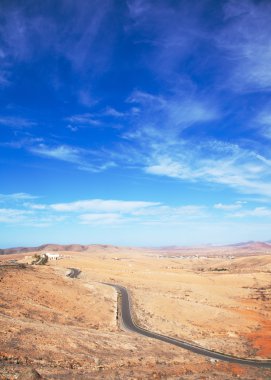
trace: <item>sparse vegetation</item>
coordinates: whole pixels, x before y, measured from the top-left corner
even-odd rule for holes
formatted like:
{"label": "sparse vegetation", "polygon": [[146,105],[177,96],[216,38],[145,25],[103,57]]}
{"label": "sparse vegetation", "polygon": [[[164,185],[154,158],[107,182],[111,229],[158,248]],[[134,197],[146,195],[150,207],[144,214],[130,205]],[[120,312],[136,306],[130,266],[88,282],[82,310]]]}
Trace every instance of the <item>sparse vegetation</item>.
{"label": "sparse vegetation", "polygon": [[34,257],[34,260],[30,263],[33,265],[45,265],[48,261],[48,256],[46,254],[38,255],[40,254],[36,254],[32,257]]}
{"label": "sparse vegetation", "polygon": [[[1,345],[0,362],[0,378],[16,378],[24,367],[33,367],[46,378],[102,378],[107,379],[154,378],[154,371],[158,379],[178,379],[187,377],[186,371],[191,371],[188,379],[210,378],[227,379],[235,377],[233,367],[224,363],[213,363],[200,356],[145,338],[119,330],[122,326],[117,319],[117,296],[114,290],[100,283],[121,283],[131,291],[133,317],[138,325],[147,327],[152,331],[197,343],[210,349],[218,350],[237,356],[266,358],[270,356],[270,287],[270,256],[236,258],[231,262],[224,258],[183,258],[181,268],[176,258],[160,258],[134,250],[131,255],[131,261],[127,256],[127,251],[119,249],[116,260],[116,249],[101,251],[101,247],[95,252],[69,253],[69,258],[57,261],[49,261],[49,265],[29,267],[22,271],[13,265],[0,267],[1,280],[0,293],[1,302],[0,309],[0,341]],[[247,380],[268,378],[267,370],[245,367],[241,375]],[[65,276],[68,267],[82,268],[82,275],[76,281]],[[1,352],[17,359],[1,361]],[[41,251],[32,260],[41,260]],[[23,252],[21,258],[26,259]]]}

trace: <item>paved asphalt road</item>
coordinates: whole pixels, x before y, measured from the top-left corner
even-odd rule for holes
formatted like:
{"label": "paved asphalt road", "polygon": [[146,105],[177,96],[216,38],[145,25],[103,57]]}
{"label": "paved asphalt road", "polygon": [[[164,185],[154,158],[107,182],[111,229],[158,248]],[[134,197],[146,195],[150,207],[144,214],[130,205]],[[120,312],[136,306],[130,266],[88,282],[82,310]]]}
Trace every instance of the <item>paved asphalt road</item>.
{"label": "paved asphalt road", "polygon": [[157,339],[164,342],[169,343],[182,348],[204,356],[224,361],[232,363],[237,363],[242,365],[246,365],[264,368],[271,368],[271,360],[259,360],[247,359],[235,357],[225,354],[214,351],[209,350],[192,343],[162,335],[145,329],[138,326],[134,323],[131,314],[131,304],[129,294],[126,288],[122,286],[114,284],[106,283],[105,284],[113,287],[117,290],[121,297],[121,316],[123,326],[126,330],[134,332],[142,335],[148,337],[152,338]]}
{"label": "paved asphalt road", "polygon": [[77,278],[81,272],[79,269],[73,268],[67,268],[71,271],[67,274],[67,277],[73,278]]}

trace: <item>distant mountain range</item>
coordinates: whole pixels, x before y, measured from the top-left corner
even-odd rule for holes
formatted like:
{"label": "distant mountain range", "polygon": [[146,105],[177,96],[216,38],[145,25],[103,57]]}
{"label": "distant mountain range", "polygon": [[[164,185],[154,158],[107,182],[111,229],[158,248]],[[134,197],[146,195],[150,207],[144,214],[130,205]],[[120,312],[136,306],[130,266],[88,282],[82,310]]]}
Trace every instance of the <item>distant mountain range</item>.
{"label": "distant mountain range", "polygon": [[271,248],[271,241],[261,242],[250,241],[248,242],[238,243],[230,245],[228,246],[233,247],[240,248],[257,249],[264,249]]}
{"label": "distant mountain range", "polygon": [[226,248],[230,248],[251,249],[264,249],[271,248],[271,239],[270,241],[262,242],[254,241],[242,242],[233,244],[225,245],[216,245],[208,244],[196,246],[187,247],[183,246],[164,246],[157,249],[163,250],[170,251],[175,251],[184,249],[187,250],[192,249],[190,250],[201,249],[209,249]]}
{"label": "distant mountain range", "polygon": [[[45,244],[35,247],[18,247],[12,248],[0,249],[0,255],[4,255],[13,254],[33,252],[48,251],[61,251],[84,252],[90,252],[96,249],[100,249],[105,251],[110,250],[111,252],[115,250],[117,251],[121,249],[130,250],[134,248],[128,247],[121,247],[110,245],[95,244],[89,245],[72,244],[68,245],[52,244]],[[262,250],[271,249],[271,240],[264,242],[251,241],[233,244],[222,246],[218,246],[208,245],[193,247],[175,246],[171,246],[156,248],[144,248],[146,249],[166,251],[175,251],[201,249],[211,249],[209,250],[220,248],[232,248],[250,250],[256,250],[260,251]]]}
{"label": "distant mountain range", "polygon": [[46,244],[35,247],[18,247],[12,248],[0,249],[0,255],[14,254],[23,253],[33,252],[46,251],[63,251],[84,252],[88,252],[96,248],[105,249],[117,249],[119,248],[114,246],[108,245],[88,245],[72,244],[68,245],[50,244]]}

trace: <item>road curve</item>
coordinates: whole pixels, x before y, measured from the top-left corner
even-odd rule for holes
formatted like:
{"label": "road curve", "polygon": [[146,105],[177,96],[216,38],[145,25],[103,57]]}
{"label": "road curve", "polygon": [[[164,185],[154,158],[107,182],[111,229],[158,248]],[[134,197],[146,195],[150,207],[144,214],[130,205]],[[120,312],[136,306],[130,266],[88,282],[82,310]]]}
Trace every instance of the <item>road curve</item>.
{"label": "road curve", "polygon": [[77,278],[81,272],[79,269],[73,268],[67,268],[71,271],[67,274],[65,275],[68,277],[73,278]]}
{"label": "road curve", "polygon": [[225,354],[207,349],[192,343],[190,343],[180,339],[176,339],[153,332],[150,331],[139,326],[134,322],[131,313],[131,306],[130,297],[128,292],[126,288],[120,285],[108,283],[103,283],[115,288],[121,297],[121,303],[119,313],[123,326],[126,330],[140,334],[144,336],[156,339],[182,348],[190,351],[197,354],[216,359],[228,362],[264,368],[271,368],[271,360],[263,360],[249,359],[241,358]]}

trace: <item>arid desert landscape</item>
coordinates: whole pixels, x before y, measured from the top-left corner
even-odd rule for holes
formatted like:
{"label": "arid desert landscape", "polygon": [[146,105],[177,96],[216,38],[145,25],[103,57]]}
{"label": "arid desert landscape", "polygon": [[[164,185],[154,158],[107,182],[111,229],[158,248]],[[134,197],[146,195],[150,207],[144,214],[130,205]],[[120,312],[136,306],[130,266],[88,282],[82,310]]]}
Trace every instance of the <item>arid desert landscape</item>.
{"label": "arid desert landscape", "polygon": [[[108,246],[67,246],[47,245],[34,249],[25,250],[19,249],[2,251],[0,258],[0,292],[1,296],[0,315],[1,326],[0,337],[0,379],[30,379],[28,372],[33,369],[44,379],[236,379],[271,379],[271,369],[247,365],[233,364],[196,354],[170,344],[129,332],[122,326],[118,312],[118,296],[116,290],[104,283],[124,285],[130,292],[133,318],[137,325],[154,332],[191,342],[208,349],[243,358],[263,360],[271,357],[271,248],[270,244],[251,243],[239,246],[186,248],[170,247],[158,249],[131,248]],[[35,255],[44,253],[51,257],[45,265],[31,265]],[[77,269],[75,278],[69,277],[72,268]]]}
{"label": "arid desert landscape", "polygon": [[0,380],[271,380],[271,0],[0,0],[0,316]]}

